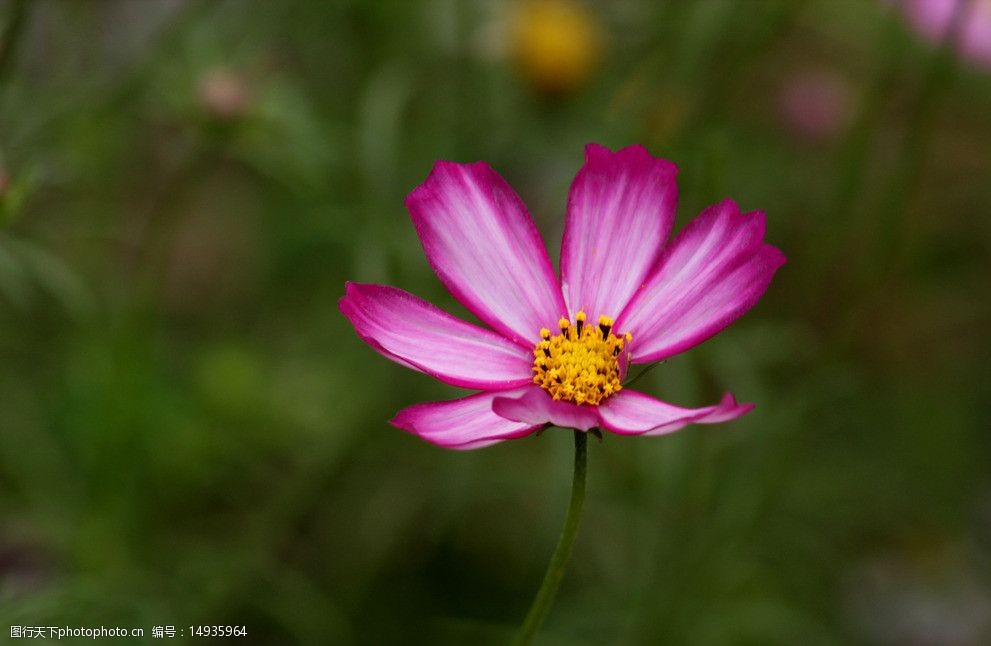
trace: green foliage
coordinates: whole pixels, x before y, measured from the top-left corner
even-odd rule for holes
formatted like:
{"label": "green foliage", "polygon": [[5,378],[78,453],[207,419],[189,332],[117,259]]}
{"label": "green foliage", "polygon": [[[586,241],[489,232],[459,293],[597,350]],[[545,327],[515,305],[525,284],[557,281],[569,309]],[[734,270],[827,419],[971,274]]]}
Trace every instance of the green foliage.
{"label": "green foliage", "polygon": [[[467,317],[430,272],[402,204],[436,159],[487,160],[520,191],[556,256],[568,186],[589,140],[614,147],[639,142],[680,165],[680,224],[723,196],[768,213],[768,238],[790,257],[761,304],[725,333],[649,372],[637,387],[682,405],[703,405],[730,388],[757,410],[729,427],[695,428],[661,439],[607,437],[589,445],[588,499],[571,568],[538,644],[698,644],[988,643],[991,545],[989,282],[991,275],[991,75],[919,40],[887,3],[774,0],[628,1],[588,4],[605,44],[599,67],[571,93],[548,96],[521,74],[512,57],[511,4],[466,0],[395,2],[61,2],[23,3],[22,19],[1,5],[0,158],[0,625],[246,625],[249,643],[505,643],[523,617],[557,537],[568,494],[571,437],[561,430],[471,453],[443,452],[387,425],[397,409],[457,392],[384,360],[359,341],[336,307],[346,279],[395,284]],[[832,132],[811,136],[786,119],[780,96],[795,79],[825,71],[841,80],[848,106]]]}

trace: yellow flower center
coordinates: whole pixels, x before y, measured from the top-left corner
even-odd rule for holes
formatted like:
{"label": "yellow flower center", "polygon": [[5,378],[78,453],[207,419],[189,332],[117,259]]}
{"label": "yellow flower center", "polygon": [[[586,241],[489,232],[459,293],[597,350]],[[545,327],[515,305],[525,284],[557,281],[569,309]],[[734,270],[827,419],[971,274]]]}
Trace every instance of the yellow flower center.
{"label": "yellow flower center", "polygon": [[586,315],[584,311],[578,311],[575,325],[563,317],[559,322],[560,334],[552,336],[547,328],[541,329],[541,340],[534,349],[533,382],[548,391],[555,400],[565,400],[580,404],[595,405],[622,389],[620,363],[620,356],[632,337],[629,333],[621,337],[612,334],[613,319],[600,315],[598,327],[585,325]]}

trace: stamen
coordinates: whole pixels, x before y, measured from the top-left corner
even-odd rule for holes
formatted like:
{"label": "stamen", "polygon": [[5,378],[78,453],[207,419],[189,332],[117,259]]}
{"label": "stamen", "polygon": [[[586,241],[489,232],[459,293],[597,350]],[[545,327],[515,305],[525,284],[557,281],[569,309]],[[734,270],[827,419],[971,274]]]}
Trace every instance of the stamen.
{"label": "stamen", "polygon": [[569,401],[581,405],[597,405],[604,399],[621,390],[619,357],[632,338],[629,334],[618,336],[612,333],[613,319],[600,315],[598,328],[586,326],[587,316],[583,310],[575,314],[576,324],[563,317],[559,322],[561,334],[552,336],[546,327],[540,330],[541,341],[534,347],[533,381],[549,392],[554,399]]}
{"label": "stamen", "polygon": [[599,327],[602,333],[602,338],[604,339],[608,337],[612,326],[614,322],[611,318],[604,316],[600,316],[598,321]]}

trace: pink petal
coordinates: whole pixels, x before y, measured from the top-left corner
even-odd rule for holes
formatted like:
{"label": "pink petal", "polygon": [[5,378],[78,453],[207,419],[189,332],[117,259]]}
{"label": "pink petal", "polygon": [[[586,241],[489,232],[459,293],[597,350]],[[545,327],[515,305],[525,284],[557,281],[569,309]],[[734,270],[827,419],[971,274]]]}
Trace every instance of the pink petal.
{"label": "pink petal", "polygon": [[351,322],[359,336],[380,353],[401,364],[431,375],[444,382],[459,387],[492,390],[521,386],[532,382],[532,353],[495,333],[459,320],[425,301],[395,287],[350,283],[346,283],[346,294],[339,302],[340,309]]}
{"label": "pink petal", "polygon": [[669,161],[653,158],[643,146],[637,145],[624,148],[614,153],[596,143],[586,146],[586,161],[571,186],[561,256],[561,272],[564,295],[572,316],[581,308],[595,321],[600,314],[616,318],[645,279],[660,253],[673,225],[677,201],[676,166]]}
{"label": "pink petal", "polygon": [[727,200],[705,210],[682,230],[662,256],[651,276],[616,321],[615,329],[633,334],[633,361],[637,363],[656,361],[677,354],[706,340],[738,318],[755,304],[766,290],[774,273],[786,260],[778,249],[764,243],[765,217],[761,211],[741,215],[734,201]]}
{"label": "pink petal", "polygon": [[509,185],[485,163],[459,164],[441,161],[437,163],[426,181],[408,196],[406,203],[431,266],[453,295],[489,326],[528,348],[539,339],[539,330],[543,327],[554,328],[559,318],[566,313],[562,296],[541,238],[523,203]]}
{"label": "pink petal", "polygon": [[510,420],[523,423],[538,425],[549,423],[565,428],[571,428],[586,431],[601,425],[594,406],[581,405],[554,399],[544,390],[537,386],[533,386],[521,395],[502,394],[493,400],[492,407],[496,414]]}
{"label": "pink petal", "polygon": [[519,396],[525,391],[521,389],[515,391],[485,392],[452,401],[436,402],[415,405],[402,410],[389,422],[393,425],[441,447],[461,450],[480,448],[505,440],[523,437],[535,431],[539,425],[511,421],[494,413],[492,409],[493,398],[501,396]]}
{"label": "pink petal", "polygon": [[962,11],[959,33],[955,34],[957,40],[954,45],[958,53],[977,64],[986,67],[991,66],[991,6],[984,0],[969,2],[965,0],[905,0],[902,6],[911,24],[924,38],[935,44],[940,43],[950,36],[957,12]]}
{"label": "pink petal", "polygon": [[902,6],[910,21],[917,30],[932,42],[937,43],[947,36],[958,4],[962,0],[906,0]]}
{"label": "pink petal", "polygon": [[625,389],[612,396],[597,408],[603,426],[608,430],[618,434],[655,436],[673,432],[691,423],[702,424],[712,424],[728,421],[739,417],[753,409],[753,404],[737,404],[732,394],[727,393],[717,405],[695,409],[682,408],[661,401],[639,392]]}

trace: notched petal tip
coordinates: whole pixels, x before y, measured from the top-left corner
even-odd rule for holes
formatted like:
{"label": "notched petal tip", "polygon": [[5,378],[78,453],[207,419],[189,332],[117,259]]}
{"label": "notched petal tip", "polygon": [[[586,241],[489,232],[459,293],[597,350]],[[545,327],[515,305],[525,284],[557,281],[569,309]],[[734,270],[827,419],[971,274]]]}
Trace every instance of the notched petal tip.
{"label": "notched petal tip", "polygon": [[338,307],[341,312],[352,324],[357,329],[356,325],[359,307],[356,301],[356,294],[353,284],[349,281],[345,286],[345,294],[338,298]]}
{"label": "notched petal tip", "polygon": [[647,148],[641,144],[633,144],[625,147],[619,148],[614,152],[607,147],[591,141],[585,148],[585,156],[586,166],[598,166],[604,164],[611,166],[621,166],[625,165],[645,167],[651,167],[655,172],[659,171],[673,178],[678,172],[678,166],[673,162],[665,158],[653,156]]}
{"label": "notched petal tip", "polygon": [[345,286],[344,294],[338,299],[338,303],[342,308],[344,302],[350,299],[355,284],[351,281],[345,281],[344,288]]}
{"label": "notched petal tip", "polygon": [[787,263],[788,260],[786,255],[779,249],[770,244],[766,244],[762,247],[761,254],[772,271],[775,271]]}
{"label": "notched petal tip", "polygon": [[713,411],[705,417],[711,423],[715,423],[721,421],[729,421],[740,417],[752,411],[757,406],[753,403],[738,403],[732,392],[726,392]]}
{"label": "notched petal tip", "polygon": [[388,424],[395,428],[419,437],[423,436],[419,433],[413,420],[413,416],[408,412],[412,409],[415,409],[415,405],[398,411],[392,418],[388,420]]}
{"label": "notched petal tip", "polygon": [[585,149],[585,160],[586,164],[590,163],[594,161],[608,158],[613,154],[610,149],[598,143],[591,142],[586,144]]}
{"label": "notched petal tip", "polygon": [[650,436],[661,435],[677,431],[690,424],[714,424],[726,422],[737,418],[747,413],[754,408],[753,403],[738,404],[732,393],[727,392],[718,404],[695,409],[679,407],[657,399],[638,391],[624,389],[600,408],[599,414],[606,429],[621,435],[641,435]]}
{"label": "notched petal tip", "polygon": [[392,418],[388,420],[388,423],[395,428],[410,432],[412,432],[411,428],[407,424],[403,414],[404,411],[401,410],[395,414]]}
{"label": "notched petal tip", "polygon": [[445,444],[443,440],[432,437],[430,433],[421,432],[413,420],[417,408],[426,404],[418,404],[398,411],[388,422],[389,425],[406,433],[435,446],[442,448],[453,448]]}
{"label": "notched petal tip", "polygon": [[[717,214],[726,217],[739,217],[743,215],[738,203],[732,198],[727,197],[708,208],[716,210]],[[706,208],[703,213],[708,210]]]}
{"label": "notched petal tip", "polygon": [[404,203],[407,208],[437,196],[442,190],[442,184],[449,181],[461,181],[461,174],[471,175],[476,173],[484,176],[496,173],[488,163],[481,161],[477,161],[464,163],[447,160],[436,160],[424,181],[418,185],[406,196]]}

